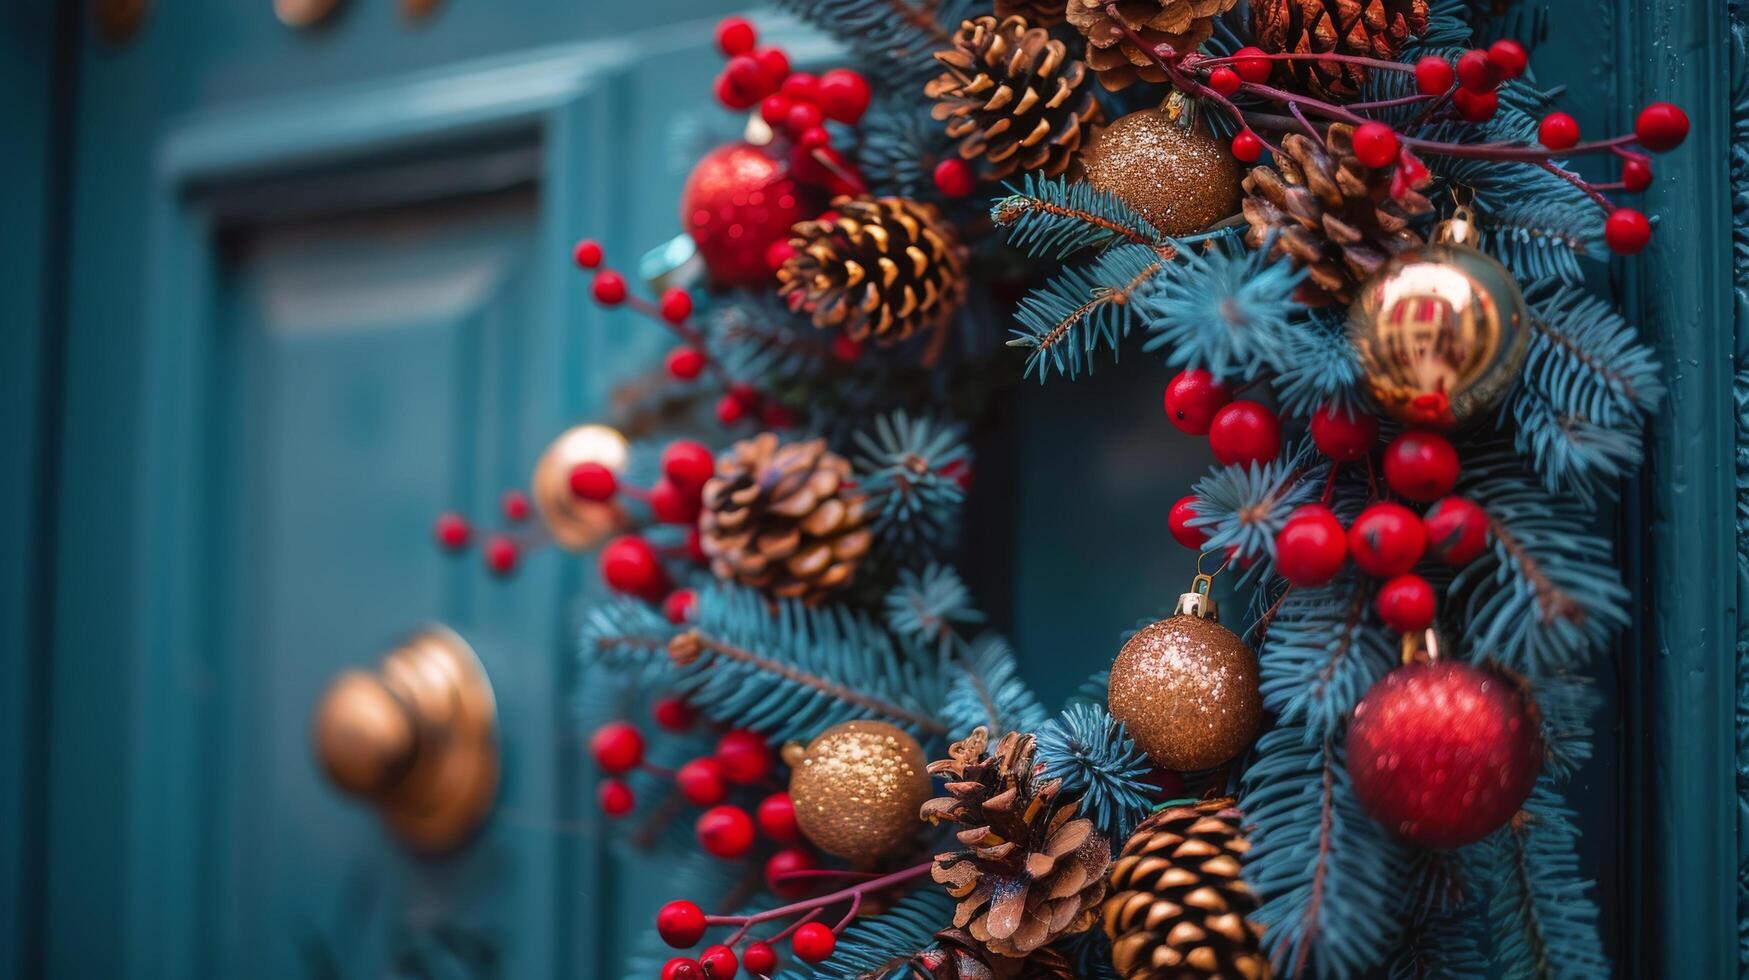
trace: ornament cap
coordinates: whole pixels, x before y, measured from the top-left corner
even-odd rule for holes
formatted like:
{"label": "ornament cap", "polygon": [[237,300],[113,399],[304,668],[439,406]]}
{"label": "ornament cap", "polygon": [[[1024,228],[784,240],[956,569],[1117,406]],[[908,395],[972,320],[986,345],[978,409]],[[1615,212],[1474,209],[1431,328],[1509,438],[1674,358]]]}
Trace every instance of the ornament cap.
{"label": "ornament cap", "polygon": [[1468,246],[1474,248],[1481,248],[1481,234],[1472,208],[1465,204],[1457,207],[1452,216],[1439,223],[1432,232],[1431,239],[1432,243]]}
{"label": "ornament cap", "polygon": [[1202,562],[1211,552],[1204,552],[1198,555],[1197,570],[1190,591],[1180,594],[1173,615],[1186,615],[1218,623],[1218,605],[1211,594],[1213,579],[1225,569],[1230,559],[1225,559],[1214,571],[1205,573],[1201,568]]}

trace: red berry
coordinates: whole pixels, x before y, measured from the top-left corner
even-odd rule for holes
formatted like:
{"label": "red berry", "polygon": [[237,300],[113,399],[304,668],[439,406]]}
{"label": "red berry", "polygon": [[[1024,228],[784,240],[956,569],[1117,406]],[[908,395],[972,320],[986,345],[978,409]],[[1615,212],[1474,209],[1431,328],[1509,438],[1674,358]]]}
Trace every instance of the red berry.
{"label": "red berry", "polygon": [[1426,546],[1425,530],[1419,516],[1400,504],[1385,502],[1369,506],[1359,516],[1348,531],[1348,549],[1350,557],[1358,567],[1369,574],[1383,578],[1401,575],[1411,570],[1420,559]]}
{"label": "red berry", "polygon": [[1210,449],[1218,462],[1227,466],[1266,462],[1275,458],[1280,451],[1281,437],[1279,420],[1271,410],[1257,402],[1240,399],[1229,404],[1216,413],[1209,430]]}
{"label": "red berry", "polygon": [[1193,551],[1201,551],[1208,539],[1208,534],[1200,527],[1193,527],[1188,522],[1197,515],[1195,508],[1197,499],[1194,495],[1187,495],[1175,502],[1169,511],[1168,524],[1171,535],[1179,544]]}
{"label": "red berry", "polygon": [[1296,509],[1276,537],[1276,569],[1281,576],[1294,586],[1313,588],[1325,585],[1342,569],[1347,557],[1347,545],[1345,533],[1339,521],[1324,507]]}
{"label": "red berry", "polygon": [[1580,138],[1580,128],[1576,119],[1567,113],[1555,112],[1544,117],[1539,125],[1538,140],[1546,147],[1553,150],[1564,150],[1569,149],[1578,143]]}
{"label": "red berry", "polygon": [[683,732],[689,730],[697,719],[697,712],[684,700],[678,697],[665,697],[656,701],[652,707],[653,718],[663,729],[673,732]]}
{"label": "red berry", "polygon": [[597,793],[599,807],[605,815],[616,818],[629,814],[635,807],[635,795],[627,784],[617,779],[607,779],[599,785]]}
{"label": "red berry", "polygon": [[707,930],[704,912],[694,903],[683,899],[666,903],[658,912],[656,925],[659,935],[666,944],[674,948],[687,948],[696,944]]}
{"label": "red berry", "polygon": [[610,499],[617,493],[617,477],[612,471],[602,464],[591,462],[583,462],[573,467],[569,475],[569,485],[573,494],[581,499],[600,502]]}
{"label": "red berry", "polygon": [[720,20],[716,29],[716,44],[723,54],[730,57],[750,52],[758,42],[754,26],[745,18],[731,15]]}
{"label": "red berry", "polygon": [[1487,52],[1480,49],[1471,49],[1458,58],[1456,66],[1456,76],[1463,90],[1477,95],[1494,92],[1501,78],[1499,69],[1490,59]]}
{"label": "red berry", "polygon": [[1261,48],[1254,46],[1240,48],[1235,54],[1234,67],[1243,80],[1252,83],[1262,83],[1268,80],[1272,70],[1272,63],[1268,58],[1262,57],[1265,53]]}
{"label": "red berry", "polygon": [[665,963],[660,974],[660,980],[702,980],[703,975],[701,965],[695,960],[684,957],[673,957]]}
{"label": "red berry", "polygon": [[973,169],[965,160],[957,157],[949,157],[940,161],[934,169],[933,178],[936,187],[945,197],[956,198],[967,196],[974,190],[976,181]]}
{"label": "red berry", "polygon": [[796,421],[794,413],[785,405],[776,401],[767,401],[761,407],[760,415],[762,424],[766,427],[773,430],[785,430],[793,427]]}
{"label": "red berry", "polygon": [[1635,193],[1641,192],[1649,188],[1653,180],[1653,169],[1648,159],[1636,156],[1628,158],[1622,165],[1621,177],[1625,190]]}
{"label": "red berry", "polygon": [[755,51],[753,55],[761,69],[763,85],[762,94],[768,94],[778,90],[791,72],[790,62],[786,53],[779,48],[767,47]]}
{"label": "red berry", "polygon": [[738,382],[729,386],[727,395],[747,408],[752,408],[760,403],[762,396],[758,389],[752,385],[744,382]]}
{"label": "red berry", "polygon": [[580,268],[593,269],[599,267],[605,257],[601,244],[591,239],[584,239],[577,242],[573,248],[573,260]]}
{"label": "red berry", "polygon": [[643,762],[645,745],[641,732],[633,725],[627,722],[619,721],[603,725],[594,732],[589,743],[590,752],[600,770],[610,775],[619,775],[636,768]]}
{"label": "red berry", "polygon": [[816,126],[805,130],[796,136],[797,143],[801,148],[810,149],[829,147],[831,140],[830,132],[822,126]]}
{"label": "red berry", "polygon": [[705,364],[705,355],[696,348],[689,346],[682,346],[674,349],[667,355],[666,368],[670,375],[679,380],[693,380],[699,376]]}
{"label": "red berry", "polygon": [[708,557],[702,549],[702,536],[697,526],[686,528],[685,537],[685,546],[689,560],[697,564],[702,565],[708,563]]}
{"label": "red berry", "polygon": [[732,56],[725,65],[724,74],[737,90],[763,98],[777,89],[775,84],[767,85],[767,79],[759,61],[753,53]]}
{"label": "red berry", "polygon": [[1449,496],[1437,501],[1423,517],[1429,554],[1447,564],[1461,568],[1479,557],[1486,547],[1489,531],[1488,519],[1481,507],[1465,497]]}
{"label": "red berry", "polygon": [[1333,404],[1326,404],[1315,410],[1311,418],[1309,428],[1314,444],[1318,450],[1333,461],[1350,462],[1364,457],[1378,441],[1378,418],[1366,412]]}
{"label": "red berry", "polygon": [[1643,250],[1649,243],[1651,236],[1651,226],[1646,216],[1638,210],[1623,207],[1615,209],[1605,221],[1605,240],[1611,250],[1619,255],[1634,255]]}
{"label": "red berry", "polygon": [[837,334],[831,342],[831,350],[833,358],[843,363],[853,363],[859,360],[863,354],[864,348],[862,343],[843,334]]}
{"label": "red berry", "polygon": [[803,102],[816,102],[818,97],[818,77],[810,72],[792,72],[783,82],[780,89],[781,94],[794,101]]}
{"label": "red berry", "polygon": [[693,759],[681,766],[675,775],[676,785],[682,796],[695,805],[703,807],[713,806],[720,803],[728,796],[728,786],[723,775],[721,765],[713,758]]}
{"label": "red berry", "polygon": [[797,877],[794,872],[814,870],[818,865],[811,853],[799,848],[788,848],[775,852],[767,861],[763,870],[768,890],[782,898],[796,898],[808,891],[809,883],[805,876]]}
{"label": "red berry", "polygon": [[787,792],[777,792],[768,796],[761,801],[756,810],[756,820],[762,832],[772,840],[782,843],[799,843],[802,839],[796,819],[793,801]]}
{"label": "red berry", "polygon": [[697,592],[691,589],[679,589],[669,594],[663,601],[662,610],[664,617],[671,623],[677,625],[683,624],[691,620],[697,604]]}
{"label": "red berry", "polygon": [[1239,74],[1231,68],[1224,66],[1219,66],[1211,71],[1208,80],[1209,87],[1221,95],[1230,97],[1239,90],[1243,82]]}
{"label": "red berry", "polygon": [[792,104],[791,100],[781,94],[774,94],[766,97],[760,102],[759,113],[762,120],[774,129],[785,125]]}
{"label": "red berry", "polygon": [[725,395],[717,403],[715,407],[715,413],[720,423],[724,425],[732,425],[741,421],[746,416],[746,408],[742,403],[731,396]]}
{"label": "red berry", "polygon": [[1412,501],[1427,503],[1446,495],[1455,487],[1460,468],[1458,456],[1450,441],[1440,434],[1424,430],[1410,430],[1401,434],[1386,447],[1383,460],[1386,482],[1394,492]]}
{"label": "red berry", "polygon": [[1396,162],[1400,147],[1398,137],[1388,125],[1370,120],[1356,127],[1352,135],[1352,145],[1355,156],[1366,166],[1376,168],[1388,167]]}
{"label": "red berry", "polygon": [[592,284],[592,295],[599,304],[610,307],[620,304],[627,298],[627,288],[624,278],[617,272],[610,269],[604,269],[597,272]]}
{"label": "red berry", "polygon": [[1639,112],[1635,124],[1635,135],[1640,144],[1650,151],[1663,152],[1674,149],[1685,140],[1690,126],[1688,118],[1682,109],[1670,103],[1659,102],[1648,105]]}
{"label": "red berry", "polygon": [[742,961],[750,973],[762,976],[772,974],[776,970],[777,960],[775,952],[769,944],[762,942],[755,942],[748,945],[743,953]]}
{"label": "red berry", "polygon": [[689,440],[676,440],[665,447],[661,456],[661,466],[664,476],[679,486],[689,488],[700,488],[714,474],[715,462],[714,457],[709,448],[700,442]]}
{"label": "red berry", "polygon": [[731,782],[744,785],[758,782],[766,777],[771,765],[771,754],[765,739],[752,731],[734,730],[723,735],[715,748],[715,758],[722,764],[725,775]]}
{"label": "red berry", "polygon": [[1378,591],[1375,604],[1377,612],[1386,625],[1400,632],[1415,633],[1426,629],[1432,625],[1436,612],[1436,597],[1432,587],[1423,577],[1410,573],[1390,579]]}
{"label": "red berry", "polygon": [[719,805],[713,807],[700,816],[695,825],[696,834],[701,847],[712,856],[727,860],[741,857],[751,849],[755,840],[755,828],[751,818],[743,809],[728,805]]}
{"label": "red berry", "polygon": [[685,289],[671,288],[664,292],[660,304],[660,312],[663,319],[672,324],[682,324],[691,316],[693,309],[692,297]]}
{"label": "red berry", "polygon": [[736,975],[738,968],[738,961],[733,951],[728,946],[719,944],[706,948],[698,958],[705,980],[730,980]]}
{"label": "red berry", "polygon": [[1507,37],[1493,42],[1487,50],[1487,58],[1502,78],[1511,79],[1521,76],[1528,66],[1528,54],[1525,48],[1517,41]]}
{"label": "red berry", "polygon": [[648,500],[654,516],[659,523],[683,525],[695,523],[702,503],[696,487],[690,493],[665,477],[656,482],[650,489]]}
{"label": "red berry", "polygon": [[837,68],[826,72],[820,77],[817,89],[817,98],[820,106],[827,118],[846,124],[853,124],[859,121],[868,108],[871,98],[871,88],[862,75],[849,69]]}
{"label": "red berry", "polygon": [[1189,369],[1180,372],[1169,381],[1164,393],[1164,408],[1169,420],[1180,431],[1193,435],[1208,435],[1216,413],[1233,401],[1232,389],[1204,369]]}
{"label": "red berry", "polygon": [[717,75],[713,85],[713,95],[720,104],[729,109],[737,111],[747,109],[758,103],[760,95],[742,90],[731,80],[726,71]]}
{"label": "red berry", "polygon": [[1253,163],[1260,158],[1264,147],[1260,138],[1249,129],[1245,129],[1234,136],[1231,143],[1231,153],[1238,160],[1245,163]]}
{"label": "red berry", "polygon": [[1442,95],[1451,89],[1456,77],[1455,72],[1450,62],[1441,57],[1429,55],[1418,60],[1415,66],[1415,73],[1418,91],[1423,95],[1432,96]]}
{"label": "red berry", "polygon": [[601,551],[598,562],[601,575],[610,588],[622,593],[647,598],[660,595],[666,588],[667,578],[654,549],[645,538],[635,535],[624,535],[609,542]]}
{"label": "red berry", "polygon": [[836,945],[836,937],[830,928],[819,922],[810,922],[801,926],[792,936],[792,948],[799,959],[809,963],[820,963],[830,957]]}
{"label": "red berry", "polygon": [[530,513],[530,504],[528,496],[522,491],[517,489],[505,490],[501,498],[501,508],[507,520],[514,522],[520,522],[526,520]]}
{"label": "red berry", "polygon": [[434,525],[434,533],[439,545],[445,549],[454,551],[466,547],[471,535],[471,528],[467,521],[457,513],[449,512],[439,516]]}
{"label": "red berry", "polygon": [[484,560],[489,570],[498,575],[506,575],[514,571],[520,556],[520,549],[514,540],[505,535],[494,535],[485,541],[484,552]]}
{"label": "red berry", "polygon": [[1486,122],[1494,116],[1498,109],[1498,96],[1496,92],[1474,93],[1460,87],[1453,95],[1453,103],[1464,120],[1473,123]]}
{"label": "red berry", "polygon": [[799,137],[811,130],[820,129],[825,119],[820,107],[810,102],[795,102],[790,105],[785,120],[785,127],[792,136]]}

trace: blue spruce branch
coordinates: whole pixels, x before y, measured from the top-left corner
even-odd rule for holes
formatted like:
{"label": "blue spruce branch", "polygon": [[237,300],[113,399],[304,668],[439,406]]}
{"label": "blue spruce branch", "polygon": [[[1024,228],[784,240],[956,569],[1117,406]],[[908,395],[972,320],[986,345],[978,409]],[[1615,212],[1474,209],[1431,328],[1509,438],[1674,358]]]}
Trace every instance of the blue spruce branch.
{"label": "blue spruce branch", "polygon": [[1145,755],[1128,736],[1123,724],[1111,716],[1102,704],[1083,703],[1071,706],[1037,730],[1037,760],[1043,767],[1044,779],[1061,779],[1063,791],[1080,799],[1079,814],[1092,820],[1115,846],[1120,846],[1153,806],[1152,787],[1145,781],[1152,768]]}
{"label": "blue spruce branch", "polygon": [[1143,351],[1164,351],[1168,366],[1204,368],[1224,380],[1246,380],[1281,369],[1300,325],[1298,312],[1303,308],[1292,296],[1306,273],[1272,257],[1268,243],[1254,250],[1230,237],[1205,252],[1183,248],[1167,273],[1155,277],[1133,302],[1150,336],[1143,346]]}
{"label": "blue spruce branch", "polygon": [[1010,195],[997,200],[990,211],[993,222],[1007,231],[1008,241],[1030,256],[1063,259],[1079,251],[1104,248],[1119,243],[1143,245],[1169,256],[1174,246],[1154,225],[1115,195],[1084,182],[1026,174],[1019,188],[1009,187]]}
{"label": "blue spruce branch", "polygon": [[832,956],[809,972],[787,971],[779,976],[787,978],[813,977],[817,980],[878,980],[915,976],[910,964],[915,957],[933,946],[935,934],[953,921],[954,901],[945,891],[928,883],[915,888],[883,913],[857,919],[841,934]]}
{"label": "blue spruce branch", "polygon": [[1610,971],[1597,931],[1597,908],[1591,896],[1592,882],[1581,877],[1576,849],[1578,834],[1570,815],[1543,777],[1518,818],[1477,847],[1487,856],[1492,894],[1487,911],[1493,937],[1493,958],[1500,975],[1508,980],[1607,976]]}
{"label": "blue spruce branch", "polygon": [[856,467],[870,505],[876,512],[872,530],[884,557],[904,566],[929,561],[956,540],[964,491],[957,478],[958,471],[971,463],[963,426],[928,416],[915,416],[899,411],[878,418],[871,429],[856,434]]}
{"label": "blue spruce branch", "polygon": [[1376,620],[1371,612],[1370,590],[1356,574],[1349,571],[1321,589],[1289,589],[1268,625],[1267,640],[1260,647],[1261,688],[1264,702],[1281,723],[1305,726],[1309,738],[1339,737],[1353,708],[1367,689],[1395,665],[1397,650],[1392,636]]}
{"label": "blue spruce branch", "polygon": [[957,627],[977,625],[985,620],[983,614],[973,606],[970,591],[950,566],[936,564],[919,571],[908,569],[901,571],[898,582],[885,598],[887,624],[896,636],[921,647],[937,644],[949,645],[957,636]]}
{"label": "blue spruce branch", "polygon": [[1030,350],[1025,373],[1043,382],[1053,372],[1072,378],[1092,370],[1091,354],[1102,349],[1115,353],[1137,319],[1131,299],[1168,264],[1153,247],[1126,243],[1106,250],[1090,263],[1066,269],[1024,298],[1015,314],[1019,327],[1007,345]]}
{"label": "blue spruce branch", "polygon": [[942,715],[949,737],[963,738],[978,726],[986,726],[993,734],[1014,731],[1034,732],[1045,722],[1046,713],[1033,691],[1019,676],[1018,665],[1008,644],[998,637],[991,635],[979,638],[947,668],[948,684]]}

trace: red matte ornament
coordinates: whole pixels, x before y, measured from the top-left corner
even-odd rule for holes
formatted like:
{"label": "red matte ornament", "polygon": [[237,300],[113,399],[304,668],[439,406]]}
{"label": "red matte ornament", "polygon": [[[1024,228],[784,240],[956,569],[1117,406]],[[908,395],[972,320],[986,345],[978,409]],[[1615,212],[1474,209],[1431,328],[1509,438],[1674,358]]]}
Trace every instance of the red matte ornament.
{"label": "red matte ornament", "polygon": [[1488,542],[1489,527],[1487,515],[1479,505],[1464,497],[1447,496],[1434,504],[1423,517],[1426,533],[1428,553],[1443,563],[1456,567],[1465,566],[1481,555]]}
{"label": "red matte ornament", "polygon": [[1278,456],[1281,444],[1280,424],[1275,414],[1266,407],[1254,401],[1240,400],[1229,404],[1216,413],[1209,430],[1209,442],[1212,453],[1221,465],[1241,465],[1265,462]]}
{"label": "red matte ornament", "polygon": [[1450,493],[1457,481],[1460,466],[1457,454],[1450,441],[1438,433],[1424,430],[1410,430],[1401,434],[1387,446],[1383,459],[1386,482],[1394,492],[1410,500],[1423,503],[1430,502]]}
{"label": "red matte ornament", "polygon": [[1327,404],[1315,410],[1310,421],[1309,430],[1315,446],[1327,457],[1336,462],[1350,462],[1364,457],[1377,444],[1379,425],[1377,417],[1360,410]]}
{"label": "red matte ornament", "polygon": [[1417,633],[1431,627],[1437,612],[1437,598],[1432,586],[1421,576],[1410,573],[1389,580],[1379,589],[1375,601],[1375,608],[1383,622],[1393,629],[1403,633]]}
{"label": "red matte ornament", "polygon": [[1276,571],[1295,587],[1315,588],[1325,585],[1340,572],[1347,560],[1347,544],[1346,535],[1340,523],[1327,507],[1313,505],[1297,509],[1289,518],[1276,538]]}
{"label": "red matte ornament", "polygon": [[786,241],[794,224],[811,216],[809,196],[782,162],[751,144],[735,143],[712,150],[696,164],[682,189],[680,223],[693,239],[713,284],[761,289],[771,281],[772,271],[765,263],[766,251],[776,243]]}
{"label": "red matte ornament", "polygon": [[1426,546],[1426,533],[1419,515],[1399,504],[1387,502],[1368,506],[1356,519],[1348,531],[1348,554],[1356,565],[1369,574],[1384,579],[1408,573],[1422,557]]}
{"label": "red matte ornament", "polygon": [[1529,796],[1541,767],[1542,749],[1538,714],[1517,683],[1503,676],[1453,661],[1400,666],[1375,683],[1355,708],[1347,743],[1347,765],[1356,795],[1369,815],[1396,836],[1427,848],[1451,848],[1478,841],[1509,822]]}
{"label": "red matte ornament", "polygon": [[1193,435],[1207,435],[1217,412],[1232,402],[1233,395],[1231,387],[1214,378],[1209,371],[1202,369],[1187,369],[1178,373],[1169,381],[1164,394],[1164,408],[1170,422],[1182,432]]}

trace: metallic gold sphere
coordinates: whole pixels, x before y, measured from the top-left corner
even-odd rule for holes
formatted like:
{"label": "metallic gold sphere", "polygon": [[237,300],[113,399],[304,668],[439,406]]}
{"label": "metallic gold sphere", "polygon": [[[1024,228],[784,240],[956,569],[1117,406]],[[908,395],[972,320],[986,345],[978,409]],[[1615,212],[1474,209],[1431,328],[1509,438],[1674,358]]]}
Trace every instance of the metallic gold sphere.
{"label": "metallic gold sphere", "polygon": [[1369,392],[1387,413],[1408,425],[1444,428],[1459,426],[1486,415],[1504,396],[1523,365],[1529,338],[1528,312],[1517,282],[1506,268],[1491,257],[1464,243],[1472,235],[1462,218],[1436,233],[1442,240],[1397,254],[1369,281],[1350,308],[1349,335],[1359,355]]}
{"label": "metallic gold sphere", "polygon": [[629,456],[628,442],[618,431],[605,425],[589,424],[568,429],[550,443],[538,462],[532,477],[532,495],[543,520],[556,543],[572,552],[590,550],[620,530],[625,525],[626,515],[618,503],[589,501],[578,498],[570,489],[570,473],[579,463],[596,462],[617,473],[624,472]]}
{"label": "metallic gold sphere", "polygon": [[1145,109],[1127,114],[1097,133],[1081,155],[1087,180],[1095,187],[1114,194],[1169,236],[1182,236],[1203,231],[1240,210],[1242,169],[1224,142],[1213,135],[1204,122],[1185,127],[1158,109]]}
{"label": "metallic gold sphere", "polygon": [[1211,619],[1181,613],[1142,629],[1124,645],[1112,667],[1107,701],[1112,716],[1125,724],[1130,735],[1158,766],[1169,770],[1186,771],[1207,769],[1232,759],[1252,743],[1260,726],[1262,705],[1257,657],[1236,634]]}
{"label": "metallic gold sphere", "polygon": [[925,758],[917,739],[893,725],[876,721],[850,721],[826,729],[803,750],[785,754],[792,770],[789,789],[799,827],[808,840],[826,852],[849,859],[873,859],[895,852],[913,839],[920,825],[919,810],[932,794]]}

